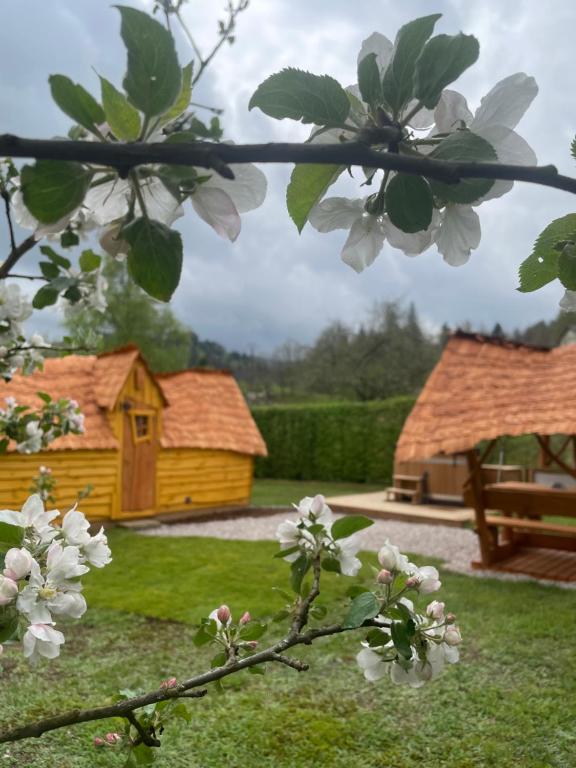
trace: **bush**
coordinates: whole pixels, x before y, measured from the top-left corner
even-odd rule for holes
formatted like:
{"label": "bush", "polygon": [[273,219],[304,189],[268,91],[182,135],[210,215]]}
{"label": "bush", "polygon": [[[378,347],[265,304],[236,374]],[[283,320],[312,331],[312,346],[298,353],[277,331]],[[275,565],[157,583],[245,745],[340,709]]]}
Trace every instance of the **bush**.
{"label": "bush", "polygon": [[311,480],[391,483],[395,447],[403,425],[415,402],[414,397],[400,396],[381,401],[255,407],[252,412],[270,452],[267,459],[258,458],[256,464],[256,477]]}

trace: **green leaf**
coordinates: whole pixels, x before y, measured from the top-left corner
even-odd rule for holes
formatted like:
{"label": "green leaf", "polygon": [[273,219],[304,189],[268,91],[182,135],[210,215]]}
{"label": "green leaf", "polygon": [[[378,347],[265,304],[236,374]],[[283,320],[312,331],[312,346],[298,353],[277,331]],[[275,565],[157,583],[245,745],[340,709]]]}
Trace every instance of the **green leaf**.
{"label": "green leaf", "polygon": [[576,212],[555,220],[548,225],[541,233],[537,239],[532,253],[522,264],[519,271],[520,283],[518,290],[522,292],[531,292],[542,287],[558,277],[560,252],[554,249],[556,244],[563,241],[576,241]]}
{"label": "green leaf", "polygon": [[141,743],[136,746],[131,747],[131,748],[127,761],[124,765],[124,768],[141,768],[144,766],[150,766],[155,762],[156,756],[154,749],[142,743]]}
{"label": "green leaf", "polygon": [[380,629],[374,628],[367,633],[366,640],[370,647],[380,647],[386,644],[389,639],[387,635],[383,633]]}
{"label": "green leaf", "polygon": [[41,400],[47,404],[48,404],[52,402],[52,398],[51,397],[48,393],[40,391],[39,390],[36,394]]}
{"label": "green leaf", "polygon": [[401,27],[396,36],[394,47],[394,55],[387,68],[383,78],[382,89],[384,99],[396,116],[400,115],[402,109],[412,98],[414,94],[414,76],[416,62],[426,42],[432,34],[435,24],[442,14],[435,14],[413,20]]}
{"label": "green leaf", "polygon": [[178,60],[172,35],[158,22],[143,12],[124,6],[116,6],[121,14],[121,35],[127,50],[128,56],[127,72],[123,82],[124,89],[131,103],[148,117],[164,114],[174,105],[181,92],[182,82],[182,73]]}
{"label": "green leaf", "polygon": [[302,586],[302,582],[311,565],[309,560],[305,555],[301,555],[298,559],[291,564],[291,585],[293,590],[298,594],[300,594]]}
{"label": "green leaf", "polygon": [[571,149],[570,147],[571,154],[574,159],[576,159],[576,137],[572,140],[571,145]]}
{"label": "green leaf", "polygon": [[375,595],[371,592],[364,592],[354,598],[352,602],[345,620],[343,624],[344,628],[355,628],[360,626],[368,619],[374,618],[380,612],[380,605]]}
{"label": "green leaf", "polygon": [[174,703],[170,710],[170,716],[179,719],[183,720],[187,723],[191,722],[192,718],[191,714],[188,708],[184,702],[177,702],[179,703]]}
{"label": "green leaf", "polygon": [[366,593],[366,587],[361,584],[355,584],[347,588],[345,595],[353,599],[360,595]]}
{"label": "green leaf", "polygon": [[182,69],[182,84],[180,93],[176,101],[170,110],[161,117],[160,125],[165,125],[173,121],[186,111],[190,103],[192,91],[193,60]]}
{"label": "green leaf", "polygon": [[227,654],[223,651],[216,654],[211,660],[211,668],[221,667],[225,665],[227,660]]}
{"label": "green leaf", "polygon": [[336,540],[348,537],[357,532],[373,525],[374,521],[367,517],[362,515],[351,515],[349,516],[341,517],[332,525],[331,532],[332,538]]}
{"label": "green leaf", "polygon": [[5,623],[3,619],[1,624],[0,622],[0,644],[8,641],[13,638],[17,630],[18,626],[18,614],[11,616]]}
{"label": "green leaf", "polygon": [[0,439],[0,453],[5,453],[8,447],[9,443],[9,439],[5,438]]}
{"label": "green leaf", "polygon": [[376,53],[370,53],[358,62],[357,73],[359,88],[363,101],[373,108],[382,104],[383,100],[382,80],[376,59]]}
{"label": "green leaf", "polygon": [[136,283],[151,296],[162,301],[169,301],[180,280],[183,253],[182,242],[180,234],[157,221],[142,217],[136,219],[122,229],[122,236],[131,246],[128,258],[129,272]]}
{"label": "green leaf", "polygon": [[117,90],[114,85],[104,78],[100,76],[101,86],[101,92],[102,100],[107,122],[116,138],[125,141],[136,141],[140,135],[141,127],[141,119],[138,110],[133,107],[127,99],[124,94]]}
{"label": "green leaf", "polygon": [[445,87],[456,80],[461,74],[477,60],[479,53],[479,42],[474,36],[460,33],[454,36],[438,35],[427,42],[415,63],[414,78],[414,96],[425,106],[430,109],[436,106]]}
{"label": "green leaf", "polygon": [[67,248],[75,246],[79,244],[79,238],[77,234],[69,229],[61,234],[60,239],[60,243],[63,248]]}
{"label": "green leaf", "polygon": [[390,627],[392,640],[398,653],[408,660],[412,658],[412,648],[410,642],[408,625],[401,622],[393,622]]}
{"label": "green leaf", "polygon": [[386,188],[386,210],[392,223],[404,232],[411,233],[426,230],[431,223],[433,210],[433,196],[429,185],[423,177],[397,173],[391,180]]}
{"label": "green leaf", "polygon": [[[497,162],[498,158],[494,149],[486,140],[466,129],[462,129],[451,134],[433,149],[429,156],[435,160],[471,162]],[[463,204],[472,203],[484,196],[493,187],[494,181],[489,179],[465,179],[455,184],[447,184],[431,179],[429,181],[433,194],[442,201]]]}
{"label": "green leaf", "polygon": [[33,299],[32,304],[35,309],[42,309],[48,306],[55,304],[59,295],[59,291],[50,284],[43,286],[38,290]]}
{"label": "green leaf", "polygon": [[21,546],[24,536],[24,528],[20,526],[11,524],[6,522],[0,522],[0,550],[5,551],[11,548],[15,547],[17,548]]}
{"label": "green leaf", "polygon": [[565,245],[559,255],[558,268],[558,276],[563,286],[570,291],[576,291],[576,250],[574,244],[570,243]]}
{"label": "green leaf", "polygon": [[341,573],[341,568],[339,560],[335,557],[327,556],[321,561],[321,565],[322,569],[328,572]]}
{"label": "green leaf", "polygon": [[273,557],[276,559],[280,559],[299,551],[300,549],[299,545],[295,545],[295,546],[280,550],[279,552],[275,553]]}
{"label": "green leaf", "polygon": [[300,232],[301,232],[308,219],[310,212],[314,206],[324,195],[329,186],[333,184],[344,170],[346,166],[330,165],[301,164],[294,167],[287,190],[286,201],[289,214]]}
{"label": "green leaf", "polygon": [[60,271],[57,265],[51,261],[45,262],[40,261],[39,264],[40,269],[44,277],[50,280],[59,276]]}
{"label": "green leaf", "polygon": [[293,68],[288,68],[272,75],[260,84],[250,100],[249,109],[258,107],[266,114],[277,119],[289,118],[295,120],[300,120],[304,123],[314,123],[321,126],[340,125],[346,120],[350,110],[350,102],[345,91],[336,80],[329,76],[319,76]]}
{"label": "green leaf", "polygon": [[93,97],[81,85],[73,83],[68,77],[61,75],[50,75],[49,80],[52,98],[63,112],[89,131],[98,135],[97,126],[105,122],[106,118],[102,108]]}
{"label": "green leaf", "polygon": [[96,254],[91,250],[84,250],[79,259],[79,263],[80,269],[84,272],[90,272],[95,270],[99,268],[102,260],[100,255]]}
{"label": "green leaf", "polygon": [[267,630],[267,625],[259,622],[250,622],[250,623],[242,627],[239,634],[242,640],[247,641],[257,640],[265,634]]}
{"label": "green leaf", "polygon": [[61,256],[49,246],[43,245],[45,246],[40,246],[40,252],[56,264],[64,269],[70,269],[71,265],[71,261],[65,257]]}
{"label": "green leaf", "polygon": [[71,213],[81,204],[88,190],[92,174],[80,164],[75,162],[44,160],[39,160],[32,166],[27,165],[22,168],[21,176],[23,199],[27,208],[37,220],[43,223],[54,223]]}
{"label": "green leaf", "polygon": [[247,668],[247,670],[250,674],[262,676],[266,674],[266,667],[263,665],[255,665]]}

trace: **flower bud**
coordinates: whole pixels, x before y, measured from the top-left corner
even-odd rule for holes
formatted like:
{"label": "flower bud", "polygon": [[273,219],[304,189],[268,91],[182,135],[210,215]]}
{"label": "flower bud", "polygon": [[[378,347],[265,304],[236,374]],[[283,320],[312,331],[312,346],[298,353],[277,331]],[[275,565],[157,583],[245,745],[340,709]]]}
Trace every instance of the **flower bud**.
{"label": "flower bud", "polygon": [[427,616],[432,619],[437,620],[441,620],[444,615],[445,603],[438,601],[434,600],[427,606],[426,611]]}
{"label": "flower bud", "polygon": [[390,571],[386,569],[381,569],[377,576],[377,582],[381,584],[385,584],[387,585],[391,584],[394,580],[394,575]]}
{"label": "flower bud", "polygon": [[160,687],[162,689],[170,689],[176,687],[178,684],[177,679],[176,677],[172,677],[168,679],[161,682]]}
{"label": "flower bud", "polygon": [[443,640],[447,645],[451,646],[455,646],[461,643],[462,640],[460,632],[457,626],[453,625],[446,628],[444,635]]}
{"label": "flower bud", "polygon": [[121,740],[121,735],[115,732],[111,732],[106,734],[105,739],[107,743],[113,745],[118,744]]}
{"label": "flower bud", "polygon": [[251,616],[250,614],[247,610],[242,616],[239,621],[239,623],[241,626],[246,624],[250,622],[251,620]]}
{"label": "flower bud", "polygon": [[231,619],[231,613],[229,608],[227,605],[223,605],[218,608],[217,613],[217,619],[223,624],[228,624]]}
{"label": "flower bud", "polygon": [[95,747],[100,747],[104,746],[106,742],[102,738],[98,736],[94,738],[93,743]]}
{"label": "flower bud", "polygon": [[386,544],[378,551],[378,560],[383,569],[391,571],[396,570],[398,559],[398,550],[394,545]]}
{"label": "flower bud", "polygon": [[325,496],[319,494],[314,497],[310,506],[310,513],[317,517],[319,516],[323,509],[325,504]]}
{"label": "flower bud", "polygon": [[405,586],[409,588],[413,588],[418,587],[419,583],[420,583],[419,579],[415,576],[410,576],[406,581]]}
{"label": "flower bud", "polygon": [[247,641],[246,646],[252,650],[255,650],[258,646],[259,645],[258,641],[254,640],[250,641]]}
{"label": "flower bud", "polygon": [[5,555],[5,565],[4,576],[16,581],[27,576],[30,572],[33,560],[32,556],[28,550],[24,548],[10,548]]}
{"label": "flower bud", "polygon": [[16,597],[18,593],[18,584],[12,579],[4,576],[0,576],[0,606],[5,606],[12,602]]}
{"label": "flower bud", "polygon": [[445,621],[447,625],[454,624],[456,620],[456,617],[454,613],[448,613],[446,616]]}

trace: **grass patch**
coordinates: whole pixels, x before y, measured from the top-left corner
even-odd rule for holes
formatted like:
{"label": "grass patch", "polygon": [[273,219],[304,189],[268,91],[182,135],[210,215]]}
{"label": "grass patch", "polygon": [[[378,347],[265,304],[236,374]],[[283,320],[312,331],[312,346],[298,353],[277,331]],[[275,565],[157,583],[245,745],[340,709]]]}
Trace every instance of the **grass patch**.
{"label": "grass patch", "polygon": [[[530,583],[506,583],[445,574],[442,598],[458,616],[465,640],[462,663],[422,690],[405,690],[383,680],[375,686],[364,682],[354,661],[359,638],[351,636],[335,638],[295,652],[312,663],[311,672],[302,674],[283,668],[270,669],[265,678],[237,675],[225,684],[225,693],[192,703],[192,726],[167,731],[156,765],[160,768],[272,768],[348,768],[352,763],[368,768],[413,768],[424,766],[459,768],[566,768],[574,764],[576,700],[576,665],[573,652],[574,592]],[[182,678],[207,667],[210,651],[192,647],[193,622],[226,599],[236,613],[248,608],[256,617],[270,615],[281,603],[270,587],[287,585],[287,566],[270,558],[276,546],[269,542],[232,542],[209,539],[155,539],[124,531],[112,531],[113,565],[87,578],[86,593],[90,608],[84,620],[69,627],[62,655],[56,662],[30,670],[16,648],[7,648],[2,658],[4,691],[0,704],[0,721],[4,727],[72,707],[105,702],[120,687],[152,687],[171,675]],[[0,752],[0,767],[89,768],[116,764],[91,746],[93,736],[113,728],[113,721],[83,725],[48,734],[38,740],[5,746]],[[328,575],[322,600],[333,614],[341,605],[341,595],[351,580]],[[358,579],[370,578],[367,565]]]}
{"label": "grass patch", "polygon": [[319,481],[301,481],[277,479],[255,479],[252,494],[252,505],[263,506],[290,505],[297,502],[305,496],[313,496],[320,493],[328,497],[349,494],[357,494],[381,491],[385,488],[385,484],[346,483]]}

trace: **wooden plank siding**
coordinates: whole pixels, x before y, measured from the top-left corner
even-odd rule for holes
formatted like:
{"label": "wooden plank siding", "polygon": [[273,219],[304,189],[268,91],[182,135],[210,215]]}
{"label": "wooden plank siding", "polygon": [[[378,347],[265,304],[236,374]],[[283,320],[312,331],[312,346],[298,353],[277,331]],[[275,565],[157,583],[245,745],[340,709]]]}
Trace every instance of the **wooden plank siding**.
{"label": "wooden plank siding", "polygon": [[3,454],[0,458],[0,508],[19,510],[29,495],[32,477],[38,474],[39,466],[44,465],[50,468],[57,483],[54,495],[57,503],[49,506],[60,509],[63,514],[76,502],[78,492],[91,482],[95,489],[88,498],[82,500],[81,509],[90,519],[111,517],[116,501],[116,493],[119,466],[118,459],[118,452],[111,450],[67,450],[46,452],[29,455],[14,453]]}
{"label": "wooden plank siding", "polygon": [[162,512],[248,503],[251,497],[253,473],[253,457],[229,451],[182,448],[160,450],[157,463],[158,483],[158,508]]}

